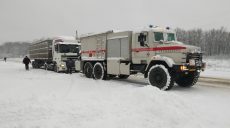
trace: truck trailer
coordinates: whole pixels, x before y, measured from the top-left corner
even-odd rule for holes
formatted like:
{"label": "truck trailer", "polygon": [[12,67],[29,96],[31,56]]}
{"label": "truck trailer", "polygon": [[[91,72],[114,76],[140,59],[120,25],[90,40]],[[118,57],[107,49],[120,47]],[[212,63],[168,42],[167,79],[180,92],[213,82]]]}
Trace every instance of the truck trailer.
{"label": "truck trailer", "polygon": [[172,88],[175,82],[180,86],[185,87],[190,87],[194,85],[197,81],[199,77],[201,71],[205,70],[205,64],[202,59],[202,55],[201,48],[189,45],[185,45],[184,43],[177,41],[176,35],[174,31],[168,27],[167,28],[155,27],[151,26],[151,27],[139,30],[123,31],[109,31],[101,33],[94,34],[90,34],[80,37],[81,47],[81,61],[77,61],[78,65],[77,70],[81,70],[85,76],[89,78],[100,79],[105,79],[114,77],[118,77],[122,79],[127,79],[130,75],[139,73],[143,74],[144,78],[148,78],[149,84],[157,87],[163,90],[168,90]]}
{"label": "truck trailer", "polygon": [[52,70],[56,72],[64,72],[67,70],[66,63],[65,61],[68,59],[78,60],[80,57],[79,50],[80,52],[80,44],[78,40],[77,40],[73,37],[55,37],[53,38],[47,38],[36,41],[29,47],[29,55],[32,60],[32,67],[35,68],[39,68],[44,67],[44,69],[47,69]]}

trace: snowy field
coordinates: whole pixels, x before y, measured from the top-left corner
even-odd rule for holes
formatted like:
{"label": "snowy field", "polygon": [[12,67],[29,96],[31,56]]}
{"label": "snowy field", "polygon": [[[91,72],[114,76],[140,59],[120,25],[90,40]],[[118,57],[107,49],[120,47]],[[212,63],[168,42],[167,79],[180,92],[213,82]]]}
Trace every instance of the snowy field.
{"label": "snowy field", "polygon": [[26,72],[20,60],[6,62],[0,61],[0,128],[229,128],[230,124],[230,87],[205,86],[200,83],[189,89],[180,88],[176,86],[171,91],[162,91],[147,84],[146,80],[136,80],[135,76],[127,80],[117,80],[97,81],[85,78],[81,73],[67,74],[57,73],[40,69],[32,69]]}
{"label": "snowy field", "polygon": [[207,64],[207,69],[206,71],[202,73],[202,76],[208,77],[221,78],[230,79],[230,58],[219,58],[221,59],[215,58],[207,58],[209,59],[205,59],[205,60]]}

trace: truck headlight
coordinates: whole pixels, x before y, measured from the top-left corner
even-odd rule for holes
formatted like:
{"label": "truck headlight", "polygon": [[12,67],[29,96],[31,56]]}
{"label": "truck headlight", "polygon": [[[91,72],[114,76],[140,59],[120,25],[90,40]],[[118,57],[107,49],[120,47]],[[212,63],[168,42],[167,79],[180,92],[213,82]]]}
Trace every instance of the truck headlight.
{"label": "truck headlight", "polygon": [[59,65],[62,67],[65,67],[65,65],[63,64]]}
{"label": "truck headlight", "polygon": [[181,72],[182,71],[188,70],[187,66],[181,65],[180,68]]}

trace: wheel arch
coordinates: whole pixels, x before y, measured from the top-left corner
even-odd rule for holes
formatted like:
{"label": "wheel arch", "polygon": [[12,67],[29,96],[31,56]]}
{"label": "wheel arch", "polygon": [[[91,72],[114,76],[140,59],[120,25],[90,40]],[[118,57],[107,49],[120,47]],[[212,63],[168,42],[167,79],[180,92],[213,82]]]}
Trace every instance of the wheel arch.
{"label": "wheel arch", "polygon": [[164,65],[167,69],[171,69],[173,65],[171,62],[170,64],[171,60],[170,61],[166,59],[164,60],[160,59],[162,60],[152,60],[149,64],[149,66],[148,64],[145,70],[144,77],[147,78],[148,77],[148,73],[151,67],[155,65]]}

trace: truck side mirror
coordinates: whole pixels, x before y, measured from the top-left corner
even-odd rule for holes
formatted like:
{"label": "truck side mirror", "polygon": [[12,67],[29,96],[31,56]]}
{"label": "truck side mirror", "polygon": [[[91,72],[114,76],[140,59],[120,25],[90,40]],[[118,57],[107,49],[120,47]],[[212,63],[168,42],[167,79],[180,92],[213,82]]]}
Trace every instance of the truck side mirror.
{"label": "truck side mirror", "polygon": [[162,40],[159,41],[161,45],[162,44],[165,42]]}
{"label": "truck side mirror", "polygon": [[140,35],[138,37],[138,42],[140,42],[140,46],[145,46],[146,37],[147,36],[143,34],[145,33],[140,33]]}

